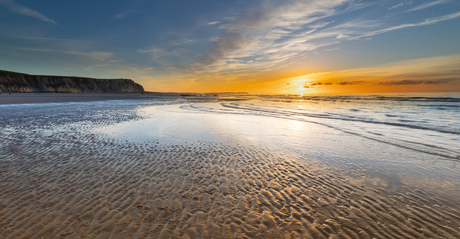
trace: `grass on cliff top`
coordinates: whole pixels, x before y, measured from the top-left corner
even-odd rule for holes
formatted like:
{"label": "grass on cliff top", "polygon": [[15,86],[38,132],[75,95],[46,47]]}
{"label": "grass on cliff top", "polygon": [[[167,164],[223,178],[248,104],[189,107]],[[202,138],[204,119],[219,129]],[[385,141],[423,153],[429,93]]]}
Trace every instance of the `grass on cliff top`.
{"label": "grass on cliff top", "polygon": [[0,70],[0,75],[8,75],[6,74],[13,75],[24,75],[24,73],[13,72],[9,71]]}

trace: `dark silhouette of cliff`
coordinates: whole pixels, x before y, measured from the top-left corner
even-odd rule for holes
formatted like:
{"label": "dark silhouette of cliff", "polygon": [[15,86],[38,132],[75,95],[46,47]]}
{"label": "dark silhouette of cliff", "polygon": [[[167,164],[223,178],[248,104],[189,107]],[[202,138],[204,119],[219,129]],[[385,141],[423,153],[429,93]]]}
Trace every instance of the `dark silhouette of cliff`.
{"label": "dark silhouette of cliff", "polygon": [[31,75],[19,73],[3,71],[0,71],[0,92],[5,93],[33,93],[37,92],[60,93],[139,93],[144,92],[143,86],[129,79],[99,79],[80,77],[54,76]]}

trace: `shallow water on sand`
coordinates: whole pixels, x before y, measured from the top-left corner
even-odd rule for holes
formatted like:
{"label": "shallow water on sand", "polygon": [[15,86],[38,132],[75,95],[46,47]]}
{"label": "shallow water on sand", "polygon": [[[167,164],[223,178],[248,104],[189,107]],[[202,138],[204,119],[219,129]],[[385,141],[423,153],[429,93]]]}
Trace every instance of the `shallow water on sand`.
{"label": "shallow water on sand", "polygon": [[76,103],[13,105],[0,105],[0,191],[0,238],[66,236],[70,238],[122,237],[215,238],[253,237],[270,238],[325,238],[339,236],[354,238],[374,237],[379,238],[460,238],[460,217],[458,201],[460,197],[459,140],[459,95],[353,95],[349,96],[237,96],[217,98],[167,98]]}
{"label": "shallow water on sand", "polygon": [[[137,109],[137,114],[146,117],[141,120],[128,122],[97,128],[93,132],[102,132],[113,137],[141,143],[150,140],[156,140],[163,143],[180,144],[189,141],[196,141],[256,146],[271,151],[300,156],[355,176],[364,184],[381,186],[390,191],[400,189],[404,186],[414,186],[432,190],[456,200],[460,193],[460,176],[458,166],[460,151],[460,110],[456,106],[460,106],[460,98],[456,98],[451,95],[442,97],[438,95],[422,98],[413,95],[407,96],[396,95],[376,96],[357,95],[344,97],[345,103],[335,103],[340,96],[330,96],[321,98],[313,103],[305,97],[290,99],[271,96],[248,97],[244,100],[231,100],[208,102],[189,102],[165,106],[148,106]],[[452,103],[445,114],[425,111],[426,105],[420,107],[420,100],[433,107],[441,100]],[[404,123],[397,123],[398,117],[405,119]],[[417,112],[410,116],[404,116],[411,112]],[[383,116],[391,113],[391,117]],[[444,106],[449,103],[441,102]]]}

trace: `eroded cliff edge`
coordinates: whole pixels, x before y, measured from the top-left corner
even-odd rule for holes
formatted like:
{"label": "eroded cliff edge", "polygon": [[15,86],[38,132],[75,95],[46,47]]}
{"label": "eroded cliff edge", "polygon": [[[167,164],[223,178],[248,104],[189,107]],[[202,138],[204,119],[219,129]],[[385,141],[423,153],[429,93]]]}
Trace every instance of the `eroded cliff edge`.
{"label": "eroded cliff edge", "polygon": [[31,75],[19,73],[7,72],[0,72],[0,92],[5,93],[9,92],[14,93],[54,92],[57,93],[137,93],[144,92],[144,88],[139,84],[130,79],[101,79],[78,77],[54,76]]}

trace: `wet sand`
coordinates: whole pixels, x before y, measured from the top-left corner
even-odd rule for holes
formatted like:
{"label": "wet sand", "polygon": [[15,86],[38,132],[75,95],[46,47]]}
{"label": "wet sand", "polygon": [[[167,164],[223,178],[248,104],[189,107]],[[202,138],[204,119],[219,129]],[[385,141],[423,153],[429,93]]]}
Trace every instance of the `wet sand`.
{"label": "wet sand", "polygon": [[0,93],[0,104],[19,104],[42,103],[50,103],[73,102],[83,102],[92,101],[113,100],[134,99],[151,98],[155,98],[156,96],[152,94],[146,93],[143,95],[140,93],[135,93],[113,94],[108,93],[104,94],[90,93],[43,93],[39,94],[35,93],[12,93],[11,95],[7,93]]}
{"label": "wet sand", "polygon": [[[0,131],[0,238],[460,238],[460,213],[457,205],[426,191],[408,188],[403,192],[391,193],[380,187],[364,187],[349,180],[345,173],[336,172],[301,157],[279,153],[253,146],[193,141],[182,144],[165,144],[159,141],[139,143],[123,141],[88,132],[88,128],[125,120],[124,113],[120,116],[108,114],[89,125],[86,118],[74,119],[70,117],[44,121],[23,118],[17,122],[3,125],[3,129],[9,129],[12,124],[18,124],[17,131]],[[45,130],[65,124],[71,130],[50,133]]]}
{"label": "wet sand", "polygon": [[284,155],[276,155],[244,147],[236,148],[223,145],[197,144],[187,146],[123,144],[92,138],[76,139],[68,138],[50,140],[45,144],[38,142],[17,142],[6,150],[7,154],[3,154],[0,169],[1,194],[0,201],[0,236],[4,238],[213,238],[459,238],[460,213],[437,197],[422,191],[409,191],[405,194],[389,196],[382,190],[357,186],[350,183],[338,174],[318,170],[312,165],[301,165],[297,159]]}

